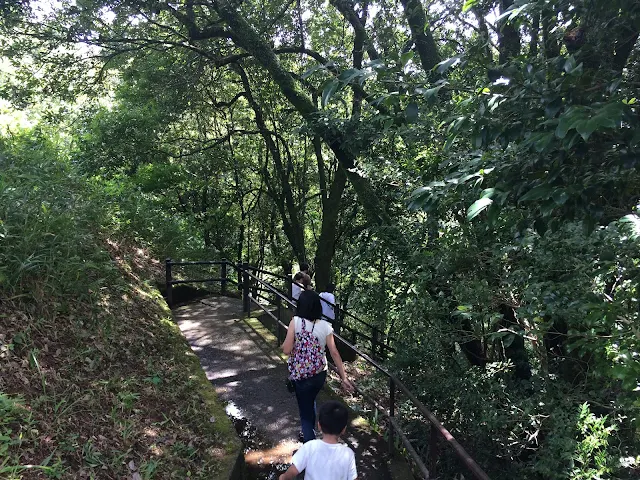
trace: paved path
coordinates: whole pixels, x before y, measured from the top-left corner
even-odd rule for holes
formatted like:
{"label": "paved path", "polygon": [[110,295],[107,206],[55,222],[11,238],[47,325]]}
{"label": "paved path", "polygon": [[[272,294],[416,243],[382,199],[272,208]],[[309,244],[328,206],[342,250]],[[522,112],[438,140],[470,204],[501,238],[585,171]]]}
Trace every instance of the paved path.
{"label": "paved path", "polygon": [[[241,319],[241,300],[222,297],[211,297],[179,308],[174,311],[174,317],[195,353],[199,356],[203,368],[222,399],[229,403],[227,411],[231,416],[246,418],[250,426],[254,426],[257,439],[244,456],[248,464],[288,463],[294,450],[300,447],[297,438],[300,429],[295,396],[285,389],[286,367],[273,349],[273,345],[268,343]],[[372,480],[387,480],[392,479],[386,459],[384,440],[364,429],[351,425],[344,440],[355,450],[358,463],[359,479]]]}

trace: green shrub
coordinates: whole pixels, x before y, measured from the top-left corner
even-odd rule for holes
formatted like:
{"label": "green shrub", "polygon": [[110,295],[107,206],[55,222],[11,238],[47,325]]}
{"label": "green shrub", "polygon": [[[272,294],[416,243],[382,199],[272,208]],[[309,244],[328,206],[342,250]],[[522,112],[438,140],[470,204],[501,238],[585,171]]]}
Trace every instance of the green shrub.
{"label": "green shrub", "polygon": [[86,185],[74,174],[68,161],[59,155],[59,146],[41,130],[19,133],[10,139],[0,139],[0,169],[2,176],[0,183],[0,287],[11,296],[26,295],[38,301],[48,296],[61,297],[85,296],[98,291],[103,287],[107,278],[114,275],[109,256],[97,246],[96,232],[106,213],[102,205],[90,201]]}

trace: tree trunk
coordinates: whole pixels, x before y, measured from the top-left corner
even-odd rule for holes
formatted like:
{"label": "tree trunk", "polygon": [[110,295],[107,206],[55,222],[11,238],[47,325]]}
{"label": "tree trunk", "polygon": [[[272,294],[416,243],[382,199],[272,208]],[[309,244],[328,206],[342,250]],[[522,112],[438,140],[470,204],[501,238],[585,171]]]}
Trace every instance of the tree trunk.
{"label": "tree trunk", "polygon": [[623,24],[619,29],[614,50],[613,67],[616,72],[622,72],[637,41],[639,36],[639,32],[638,27],[628,20],[625,20]]}
{"label": "tree trunk", "polygon": [[334,179],[331,185],[331,189],[328,197],[323,205],[321,233],[318,240],[315,258],[315,276],[316,290],[323,291],[331,279],[331,269],[336,243],[338,218],[342,201],[342,195],[346,186],[346,173],[341,166],[336,171]]}
{"label": "tree trunk", "polygon": [[363,40],[364,44],[363,46],[371,60],[375,60],[379,58],[379,55],[368,35],[367,35],[363,20],[366,21],[366,17],[360,18],[355,11],[353,3],[347,0],[330,0],[331,5],[335,7],[351,25],[354,30],[355,36]]}
{"label": "tree trunk", "polygon": [[536,57],[538,53],[539,34],[540,24],[540,15],[536,13],[533,19],[530,35],[529,52],[529,56]]}
{"label": "tree trunk", "polygon": [[[459,342],[461,350],[471,365],[484,368],[488,362],[482,343],[478,338],[464,342]],[[461,327],[466,331],[472,333],[472,328],[468,321]]]}
{"label": "tree trunk", "polygon": [[542,16],[542,29],[544,52],[546,58],[548,59],[557,57],[560,53],[560,45],[552,36],[551,30],[556,26],[557,22],[556,13],[548,11],[543,11]]}
{"label": "tree trunk", "polygon": [[493,54],[492,52],[490,35],[486,21],[484,12],[477,8],[472,9],[478,23],[479,34],[482,40],[485,44],[483,49],[485,57],[487,64],[491,64],[493,61]]}
{"label": "tree trunk", "polygon": [[423,69],[428,73],[440,62],[440,58],[437,46],[429,28],[425,12],[420,0],[401,0],[406,18],[408,22],[415,47],[420,59]]}
{"label": "tree trunk", "polygon": [[299,261],[305,261],[306,257],[306,251],[304,241],[304,227],[300,221],[299,208],[294,199],[287,171],[284,167],[281,156],[280,150],[277,145],[267,127],[262,109],[253,96],[248,78],[242,67],[238,65],[234,68],[240,77],[245,91],[245,96],[254,112],[255,120],[256,125],[260,131],[268,150],[271,154],[274,163],[276,174],[282,189],[282,197],[278,203],[279,198],[273,198],[276,202],[282,218],[284,231]]}
{"label": "tree trunk", "polygon": [[[506,357],[512,361],[515,367],[515,376],[519,379],[529,379],[531,376],[531,368],[527,351],[526,351],[524,339],[522,335],[517,332],[509,344],[504,347]],[[500,326],[512,330],[520,331],[520,327],[517,321],[514,308],[505,304],[501,304],[499,308],[500,313],[503,317]]]}
{"label": "tree trunk", "polygon": [[[510,59],[518,55],[519,55],[521,46],[519,33],[516,27],[505,19],[503,19],[499,27],[499,33],[498,37],[499,43],[499,61],[501,64],[505,63]],[[513,0],[501,0],[501,5],[500,12],[503,13],[513,5]]]}
{"label": "tree trunk", "polygon": [[243,259],[243,249],[245,230],[244,219],[243,217],[240,227],[238,236],[237,247],[237,257],[236,261],[242,261]]}

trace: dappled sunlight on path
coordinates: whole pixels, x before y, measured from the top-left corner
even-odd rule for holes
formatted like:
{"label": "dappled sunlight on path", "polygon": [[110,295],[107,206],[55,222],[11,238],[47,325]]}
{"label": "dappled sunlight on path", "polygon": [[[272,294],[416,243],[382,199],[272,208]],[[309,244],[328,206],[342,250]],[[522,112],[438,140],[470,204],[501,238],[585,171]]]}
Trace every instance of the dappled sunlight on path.
{"label": "dappled sunlight on path", "polygon": [[[300,428],[295,396],[287,391],[284,383],[287,373],[286,365],[273,346],[241,319],[241,300],[223,297],[211,297],[179,308],[174,311],[174,317],[194,351],[199,357],[203,368],[221,398],[228,403],[227,412],[234,420],[245,441],[245,460],[248,466],[290,463],[291,454],[301,446],[297,439]],[[384,480],[392,478],[387,463],[386,445],[383,439],[361,427],[351,425],[344,440],[357,454],[359,479]],[[328,399],[328,394],[324,391],[319,398],[319,402]]]}

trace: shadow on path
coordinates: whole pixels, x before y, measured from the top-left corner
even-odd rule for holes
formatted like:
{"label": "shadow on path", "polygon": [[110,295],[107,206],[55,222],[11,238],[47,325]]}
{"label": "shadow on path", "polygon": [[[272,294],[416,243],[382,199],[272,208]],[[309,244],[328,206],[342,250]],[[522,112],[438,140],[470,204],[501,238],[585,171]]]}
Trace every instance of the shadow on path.
{"label": "shadow on path", "polygon": [[[264,473],[253,473],[249,478],[277,479],[277,474],[290,460],[292,453],[301,446],[297,439],[300,428],[295,395],[288,393],[284,383],[287,373],[286,366],[275,352],[274,347],[247,325],[241,318],[241,300],[223,297],[211,297],[199,302],[186,305],[174,310],[174,318],[197,355],[208,378],[212,383],[221,399],[227,402],[227,413],[231,416],[245,443],[245,459],[250,472],[253,466],[274,466],[267,468],[257,468]],[[386,445],[383,439],[365,428],[352,425],[348,428],[344,441],[356,452],[358,479],[383,480],[392,479],[388,466]],[[318,399],[320,403],[330,398],[328,393],[323,390]]]}

